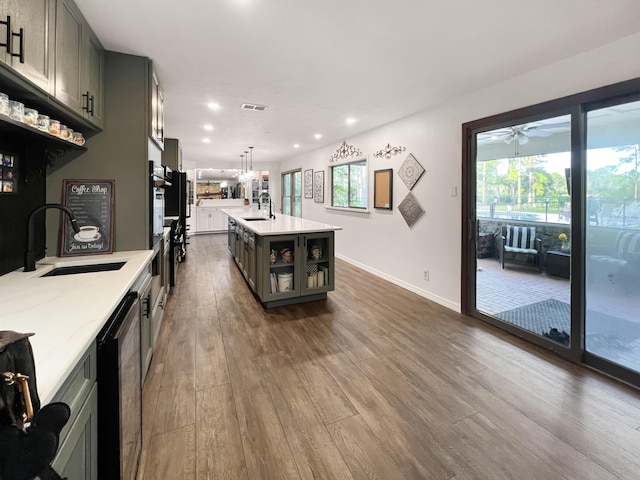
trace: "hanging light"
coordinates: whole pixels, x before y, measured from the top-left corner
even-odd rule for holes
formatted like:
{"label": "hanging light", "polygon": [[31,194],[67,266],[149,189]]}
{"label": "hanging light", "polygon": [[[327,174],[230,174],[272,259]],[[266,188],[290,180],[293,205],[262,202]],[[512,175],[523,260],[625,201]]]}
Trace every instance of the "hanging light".
{"label": "hanging light", "polygon": [[255,147],[251,146],[249,147],[251,154],[251,160],[250,167],[247,173],[247,176],[250,178],[254,178],[253,163],[253,159],[252,161],[253,153],[252,155],[253,149]]}

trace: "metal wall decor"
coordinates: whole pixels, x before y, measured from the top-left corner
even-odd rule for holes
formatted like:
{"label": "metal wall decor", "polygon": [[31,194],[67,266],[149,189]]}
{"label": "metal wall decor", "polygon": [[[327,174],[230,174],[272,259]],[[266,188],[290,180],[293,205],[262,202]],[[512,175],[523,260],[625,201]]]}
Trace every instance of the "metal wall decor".
{"label": "metal wall decor", "polygon": [[387,146],[373,154],[375,158],[380,158],[384,156],[387,159],[391,158],[392,155],[395,155],[405,151],[407,147],[400,146],[396,147],[392,147],[389,143]]}
{"label": "metal wall decor", "polygon": [[398,175],[403,181],[409,190],[413,188],[425,171],[425,170],[415,157],[410,153],[398,171]]}
{"label": "metal wall decor", "polygon": [[415,197],[412,192],[409,192],[399,205],[398,208],[408,226],[412,228],[415,224],[425,212],[420,205]]}
{"label": "metal wall decor", "polygon": [[329,162],[332,163],[349,158],[355,156],[363,156],[360,150],[356,148],[352,145],[348,145],[344,140],[342,145],[338,148],[334,154],[330,157]]}

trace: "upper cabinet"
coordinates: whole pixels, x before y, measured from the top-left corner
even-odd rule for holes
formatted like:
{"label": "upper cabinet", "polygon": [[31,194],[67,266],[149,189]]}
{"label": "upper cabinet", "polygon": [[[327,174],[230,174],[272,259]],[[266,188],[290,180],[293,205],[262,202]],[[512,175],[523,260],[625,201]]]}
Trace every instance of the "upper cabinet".
{"label": "upper cabinet", "polygon": [[0,0],[0,85],[5,93],[29,106],[77,127],[96,130],[103,128],[104,49],[73,1],[69,0]]}
{"label": "upper cabinet", "polygon": [[0,5],[0,61],[14,70],[47,93],[51,93],[53,70],[53,61],[52,50],[54,39],[56,13],[55,8],[55,0],[1,0]]}
{"label": "upper cabinet", "polygon": [[162,89],[157,75],[155,71],[152,71],[150,78],[150,93],[151,97],[149,102],[150,106],[150,130],[149,135],[160,148],[164,150],[164,99]]}
{"label": "upper cabinet", "polygon": [[162,154],[162,164],[168,167],[174,171],[183,171],[182,150],[179,139],[165,138],[164,141],[164,150]]}
{"label": "upper cabinet", "polygon": [[58,0],[56,20],[55,62],[55,97],[73,111],[98,127],[103,127],[103,106],[104,50],[79,11],[73,2],[69,0]]}

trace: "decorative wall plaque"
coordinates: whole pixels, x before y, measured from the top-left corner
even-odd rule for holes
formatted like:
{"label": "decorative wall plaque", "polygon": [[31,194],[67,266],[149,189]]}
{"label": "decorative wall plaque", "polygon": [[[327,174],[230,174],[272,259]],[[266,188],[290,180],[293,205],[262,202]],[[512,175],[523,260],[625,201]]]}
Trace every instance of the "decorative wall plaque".
{"label": "decorative wall plaque", "polygon": [[409,192],[399,205],[398,208],[402,215],[405,221],[410,228],[414,225],[425,212],[422,208],[413,194]]}
{"label": "decorative wall plaque", "polygon": [[304,171],[304,198],[313,198],[313,169],[309,169]]}
{"label": "decorative wall plaque", "polygon": [[425,171],[425,170],[415,157],[410,153],[398,171],[398,175],[403,181],[409,190],[413,188]]}
{"label": "decorative wall plaque", "polygon": [[332,163],[337,162],[341,160],[347,159],[354,156],[362,156],[361,151],[353,146],[346,143],[346,141],[343,141],[342,145],[338,148],[334,154],[330,157],[329,162]]}
{"label": "decorative wall plaque", "polygon": [[67,256],[112,253],[113,240],[115,180],[74,180],[64,179],[63,184],[63,204],[73,211],[81,231],[77,233],[70,227],[66,215],[60,215],[62,239],[60,256]]}
{"label": "decorative wall plaque", "polygon": [[384,156],[387,160],[393,155],[395,155],[405,151],[407,147],[400,146],[396,147],[392,147],[389,143],[387,146],[373,154],[375,158],[380,158]]}
{"label": "decorative wall plaque", "polygon": [[315,171],[314,174],[313,192],[314,196],[314,203],[324,203],[324,171]]}

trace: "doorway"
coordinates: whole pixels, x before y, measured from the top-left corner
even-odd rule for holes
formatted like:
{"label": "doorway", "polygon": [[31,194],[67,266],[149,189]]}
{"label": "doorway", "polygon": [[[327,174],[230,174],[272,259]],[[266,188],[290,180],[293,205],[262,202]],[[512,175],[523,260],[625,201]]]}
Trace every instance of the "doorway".
{"label": "doorway", "polygon": [[302,204],[302,173],[301,169],[285,172],[282,175],[282,214],[298,217],[302,216],[301,208]]}
{"label": "doorway", "polygon": [[640,384],[640,252],[640,78],[469,123],[463,125],[463,238],[467,239],[463,248],[462,311],[532,342],[553,350],[565,358],[590,365],[636,386]]}
{"label": "doorway", "polygon": [[476,134],[476,191],[475,220],[477,237],[475,279],[475,307],[478,312],[492,317],[511,326],[555,343],[557,347],[569,348],[571,340],[571,271],[570,267],[571,243],[570,186],[566,172],[571,172],[571,115],[565,114],[490,129]]}

